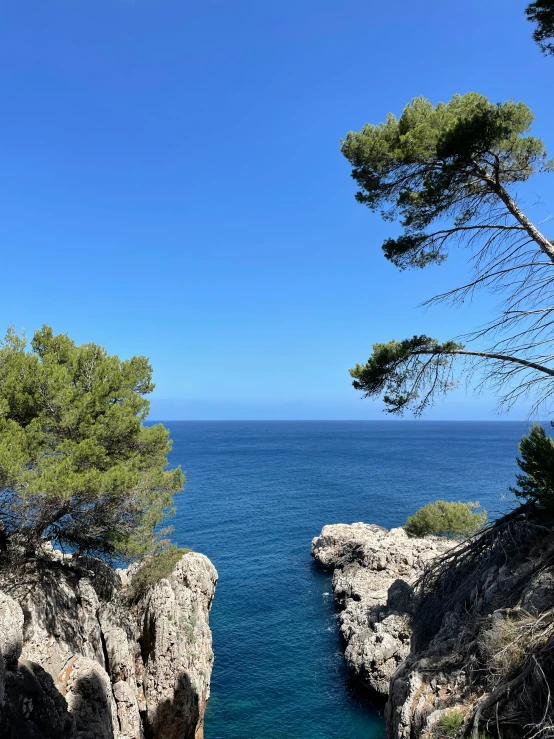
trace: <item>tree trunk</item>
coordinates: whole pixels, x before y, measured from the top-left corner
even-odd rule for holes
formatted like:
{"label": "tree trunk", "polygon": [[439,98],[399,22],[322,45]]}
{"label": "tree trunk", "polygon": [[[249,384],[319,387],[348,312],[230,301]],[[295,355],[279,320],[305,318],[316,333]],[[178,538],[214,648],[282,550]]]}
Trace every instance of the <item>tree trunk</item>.
{"label": "tree trunk", "polygon": [[543,252],[547,255],[554,265],[554,246],[536,227],[519,207],[514,200],[509,194],[501,185],[496,185],[495,190],[500,198],[504,203],[509,211]]}

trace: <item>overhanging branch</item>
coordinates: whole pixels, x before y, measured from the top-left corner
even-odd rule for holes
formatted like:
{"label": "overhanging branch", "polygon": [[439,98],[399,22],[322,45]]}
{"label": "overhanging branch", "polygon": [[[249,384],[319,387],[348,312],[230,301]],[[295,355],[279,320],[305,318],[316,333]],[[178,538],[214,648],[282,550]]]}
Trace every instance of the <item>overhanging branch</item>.
{"label": "overhanging branch", "polygon": [[473,356],[481,358],[496,360],[516,364],[541,372],[550,376],[554,377],[554,369],[548,367],[529,360],[518,357],[498,353],[481,351],[474,351],[462,349],[450,350],[452,351],[428,350],[419,350],[412,352],[412,356],[423,355],[433,355],[437,356],[444,355],[456,355]]}

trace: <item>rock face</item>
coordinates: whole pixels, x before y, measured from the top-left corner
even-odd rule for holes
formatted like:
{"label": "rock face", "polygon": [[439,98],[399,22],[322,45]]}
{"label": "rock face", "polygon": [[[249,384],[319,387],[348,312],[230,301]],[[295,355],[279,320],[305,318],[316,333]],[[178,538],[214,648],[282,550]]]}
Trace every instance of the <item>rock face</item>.
{"label": "rock face", "polygon": [[336,604],[340,612],[340,630],[345,643],[345,658],[352,675],[380,699],[387,700],[391,677],[410,652],[411,626],[413,611],[413,596],[412,585],[428,562],[451,547],[451,542],[434,537],[420,538],[408,537],[402,528],[388,530],[372,524],[356,523],[351,525],[341,524],[325,526],[319,536],[312,540],[311,554],[322,567],[334,571],[332,585]]}
{"label": "rock face", "polygon": [[554,688],[551,653],[554,642],[553,606],[554,602],[554,522],[522,508],[507,515],[477,539],[464,545],[452,559],[443,560],[428,582],[428,586],[420,596],[413,623],[414,629],[411,652],[392,677],[389,698],[385,712],[386,734],[390,739],[413,739],[433,735],[438,722],[447,714],[461,717],[460,735],[473,730],[475,736],[493,733],[506,739],[521,739],[525,736],[551,736],[554,714],[550,696]]}
{"label": "rock face", "polygon": [[143,597],[138,606],[138,620],[141,637],[141,650],[144,669],[144,687],[147,723],[151,736],[166,739],[203,738],[203,718],[208,697],[213,659],[211,648],[211,635],[208,625],[208,614],[213,594],[216,574],[213,565],[206,557],[185,555],[176,566],[170,579],[159,582]]}
{"label": "rock face", "polygon": [[99,560],[82,559],[68,560],[52,554],[46,560],[30,560],[13,574],[3,569],[0,582],[0,737],[9,739],[201,739],[213,659],[208,617],[218,574],[208,558],[191,551],[182,557],[169,577],[150,587],[132,609],[123,595],[122,580],[131,580],[131,575],[120,576]]}
{"label": "rock face", "polygon": [[[387,739],[433,739],[437,737],[491,736],[513,739],[551,737],[554,724],[554,661],[554,515],[527,504],[503,516],[476,536],[453,548],[453,543],[433,538],[411,539],[400,529],[387,530],[364,524],[326,526],[312,544],[312,555],[325,567],[333,570],[333,588],[340,615],[341,629],[346,645],[346,659],[354,675],[376,694],[385,700],[385,735]],[[415,594],[413,590],[414,580],[422,575]]]}

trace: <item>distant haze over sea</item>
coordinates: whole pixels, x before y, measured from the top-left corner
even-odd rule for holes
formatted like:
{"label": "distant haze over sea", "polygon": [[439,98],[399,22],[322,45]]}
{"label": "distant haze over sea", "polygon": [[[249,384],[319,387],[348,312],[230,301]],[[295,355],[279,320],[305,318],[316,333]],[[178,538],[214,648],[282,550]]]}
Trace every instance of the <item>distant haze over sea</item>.
{"label": "distant haze over sea", "polygon": [[[384,412],[382,401],[369,401],[362,398],[352,390],[343,400],[275,400],[271,401],[215,400],[195,400],[158,398],[155,393],[151,399],[150,419],[181,420],[379,420],[400,420]],[[478,397],[458,391],[426,412],[422,420],[438,420],[515,421],[527,419],[528,407],[514,407],[509,413],[500,413],[495,400],[488,396]],[[405,420],[410,420],[411,416],[407,415]]]}

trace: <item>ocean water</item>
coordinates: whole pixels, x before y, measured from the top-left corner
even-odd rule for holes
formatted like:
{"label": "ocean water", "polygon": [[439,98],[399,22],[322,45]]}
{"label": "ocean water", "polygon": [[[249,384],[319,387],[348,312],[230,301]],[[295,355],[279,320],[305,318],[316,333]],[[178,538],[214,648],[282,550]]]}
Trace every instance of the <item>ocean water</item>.
{"label": "ocean water", "polygon": [[528,426],[518,422],[373,422],[167,422],[174,443],[170,463],[181,464],[187,475],[186,491],[178,497],[174,538],[179,544],[207,554],[218,569],[219,578],[211,619],[216,656],[205,726],[205,739],[377,739],[383,736],[383,715],[349,684],[343,662],[329,576],[319,571],[310,558],[310,541],[326,523],[368,521],[389,527],[399,525],[420,506],[439,498],[450,500],[479,500],[493,515],[503,512],[514,503],[507,489],[513,481],[518,441]]}

